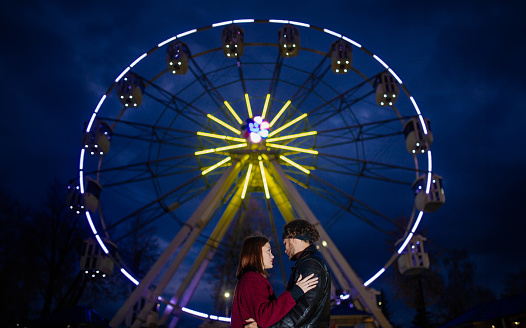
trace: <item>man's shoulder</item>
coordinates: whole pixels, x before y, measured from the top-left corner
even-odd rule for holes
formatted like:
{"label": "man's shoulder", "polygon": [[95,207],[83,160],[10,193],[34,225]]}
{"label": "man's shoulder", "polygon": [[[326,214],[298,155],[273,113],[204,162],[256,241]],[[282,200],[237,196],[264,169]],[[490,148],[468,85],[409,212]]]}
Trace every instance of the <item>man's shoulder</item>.
{"label": "man's shoulder", "polygon": [[323,269],[327,269],[328,267],[326,262],[318,251],[311,253],[304,257],[299,260],[296,264],[297,267],[310,266],[319,266],[323,268]]}

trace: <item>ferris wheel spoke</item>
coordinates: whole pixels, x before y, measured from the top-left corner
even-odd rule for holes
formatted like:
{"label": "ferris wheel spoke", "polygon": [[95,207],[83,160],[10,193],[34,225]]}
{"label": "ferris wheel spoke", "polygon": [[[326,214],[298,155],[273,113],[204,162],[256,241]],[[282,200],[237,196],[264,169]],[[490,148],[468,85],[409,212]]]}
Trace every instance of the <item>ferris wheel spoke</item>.
{"label": "ferris wheel spoke", "polygon": [[[339,201],[335,194],[324,188],[318,188],[308,187],[311,191],[335,205],[340,209],[338,210],[344,211],[375,229],[389,236],[389,232],[379,226],[363,215],[357,211],[356,206],[353,206],[355,199],[348,199],[346,203]],[[344,216],[342,212],[338,219],[333,219],[332,221],[328,221],[324,226],[328,229],[337,221]],[[379,217],[386,219],[390,222],[392,222],[390,219],[383,216]],[[372,213],[375,214],[379,213]]]}
{"label": "ferris wheel spoke", "polygon": [[278,84],[280,79],[283,62],[284,58],[278,53],[274,66],[274,69],[271,77],[268,90],[268,94],[270,94],[271,95],[267,110],[267,118],[272,112],[272,105],[276,95],[277,89]]}
{"label": "ferris wheel spoke", "polygon": [[120,225],[124,222],[144,211],[150,209],[157,204],[161,204],[161,201],[165,199],[171,195],[186,187],[190,185],[195,181],[201,178],[201,175],[198,175],[185,182],[168,192],[160,196],[154,200],[142,206],[130,214],[118,220],[112,224],[107,226],[107,230],[109,231]]}
{"label": "ferris wheel spoke", "polygon": [[[335,165],[343,167],[348,166],[350,162],[350,164],[356,164],[367,165],[368,169],[373,170],[379,171],[384,170],[394,170],[405,171],[413,173],[416,172],[425,173],[428,171],[419,171],[414,168],[398,165],[367,160],[356,158],[338,155],[334,154],[320,153],[317,155]],[[341,160],[341,162],[337,162],[334,160]],[[320,168],[324,166],[319,165]]]}
{"label": "ferris wheel spoke", "polygon": [[[341,199],[343,197],[347,202],[339,202],[340,206],[344,206],[340,204],[347,204],[345,208],[349,208],[354,207],[356,212],[352,212],[358,217],[364,219],[364,217],[357,212],[355,208],[360,208],[360,211],[365,211],[378,217],[397,226],[401,225],[397,221],[392,219],[388,216],[368,205],[364,202],[359,200],[355,197],[345,192],[339,188],[331,184],[317,176],[311,174],[312,179],[316,180],[322,183],[327,188],[323,188],[327,194],[336,195]],[[366,219],[370,223],[368,224],[375,225],[370,220]],[[330,189],[334,192],[329,192]],[[382,230],[382,229],[378,227],[376,228]]]}
{"label": "ferris wheel spoke", "polygon": [[219,91],[220,89],[214,86],[214,85],[205,72],[200,66],[194,58],[190,58],[193,65],[189,67],[190,71],[191,71],[195,78],[200,84],[205,93],[209,96],[213,103],[215,104],[216,108],[221,109],[223,115],[229,119],[231,123],[234,123],[233,117],[229,115],[223,104],[224,104],[225,99]]}
{"label": "ferris wheel spoke", "polygon": [[[323,77],[330,71],[330,65],[326,64],[329,57],[326,54],[319,63],[314,69],[308,76],[300,87],[297,88],[297,89],[291,98],[295,105],[295,108],[301,108],[310,95],[318,85],[319,83],[323,81]],[[296,111],[294,110],[289,112],[289,120]]]}

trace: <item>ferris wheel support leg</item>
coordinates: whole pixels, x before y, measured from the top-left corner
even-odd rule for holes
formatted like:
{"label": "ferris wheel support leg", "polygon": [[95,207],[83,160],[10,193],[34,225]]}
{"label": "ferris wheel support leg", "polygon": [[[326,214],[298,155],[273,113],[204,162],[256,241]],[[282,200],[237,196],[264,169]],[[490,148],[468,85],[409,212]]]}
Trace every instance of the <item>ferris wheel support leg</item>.
{"label": "ferris wheel support leg", "polygon": [[293,208],[290,203],[283,191],[283,190],[276,181],[274,177],[268,173],[268,169],[266,173],[267,180],[270,193],[280,213],[287,223],[295,219],[296,215]]}
{"label": "ferris wheel support leg", "polygon": [[373,299],[370,296],[371,293],[363,286],[363,282],[354,271],[335,245],[332,241],[327,233],[293,185],[286,177],[284,172],[275,158],[271,158],[270,162],[276,174],[275,178],[280,180],[282,188],[293,206],[302,218],[317,226],[321,239],[326,241],[328,246],[319,248],[326,260],[332,257],[338,265],[335,269],[340,270],[340,267],[346,277],[356,292],[361,304],[365,307],[366,310],[373,314],[375,320],[378,325],[384,328],[391,328],[391,325]]}
{"label": "ferris wheel support leg", "polygon": [[[176,304],[182,307],[187,306],[197,287],[206,269],[213,258],[220,242],[222,241],[232,221],[242,204],[243,200],[241,199],[242,189],[242,185],[238,185],[237,190],[232,198],[221,218],[202,250],[175,294],[170,301],[170,304]],[[165,324],[172,311],[167,307],[159,320],[159,325]],[[175,316],[168,327],[175,327],[180,318]]]}
{"label": "ferris wheel support leg", "polygon": [[[287,223],[293,220],[296,216],[294,214],[291,202],[287,197],[285,191],[288,187],[284,184],[290,184],[289,189],[293,188],[293,190],[297,192],[284,173],[280,177],[280,173],[274,169],[272,173],[266,175],[273,178],[269,180],[269,187],[271,191],[276,190],[272,197],[279,197],[279,203],[277,203],[281,213]],[[327,256],[324,255],[330,268],[331,266],[332,273],[338,283],[342,289],[350,290],[351,287],[347,279],[345,279],[342,271],[331,256]],[[305,212],[298,208],[297,210],[301,217],[306,217]],[[280,182],[276,182],[277,178]],[[275,167],[271,167],[272,170]],[[280,171],[281,167],[279,167]]]}
{"label": "ferris wheel support leg", "polygon": [[165,286],[161,289],[159,285],[147,304],[152,305],[171,279],[193,243],[207,224],[215,208],[221,200],[227,189],[232,183],[242,167],[248,156],[244,156],[241,160],[234,159],[232,165],[226,170],[213,188],[209,192],[203,201],[174,238],[133,292],[116,314],[110,323],[110,327],[119,327],[127,315],[140,298],[148,289],[150,285],[168,263],[181,244],[186,240],[185,244],[181,249],[167,271],[165,272],[161,281]]}

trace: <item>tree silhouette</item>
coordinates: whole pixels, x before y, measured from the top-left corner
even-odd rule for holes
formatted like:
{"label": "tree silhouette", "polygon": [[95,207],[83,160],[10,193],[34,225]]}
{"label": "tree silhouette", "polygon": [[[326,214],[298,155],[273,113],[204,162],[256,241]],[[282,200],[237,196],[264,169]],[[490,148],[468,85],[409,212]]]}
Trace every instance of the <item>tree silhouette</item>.
{"label": "tree silhouette", "polygon": [[475,283],[476,266],[469,258],[466,250],[453,249],[448,251],[443,261],[444,265],[447,270],[447,283],[441,296],[440,303],[437,310],[440,319],[446,322],[457,317],[473,307],[484,302],[490,301],[496,299],[494,294],[489,288],[478,286]]}
{"label": "tree silhouette", "polygon": [[65,188],[55,181],[47,190],[47,199],[35,212],[27,206],[21,206],[4,192],[0,195],[1,202],[2,240],[6,242],[1,245],[1,278],[2,302],[0,320],[7,318],[18,321],[23,321],[36,316],[49,314],[59,304],[73,282],[79,271],[79,251],[81,243],[88,234],[88,229],[80,223],[81,219],[69,210],[64,203],[65,197]]}
{"label": "tree silhouette", "polygon": [[[424,328],[431,326],[433,319],[428,309],[439,302],[444,284],[444,280],[441,274],[440,259],[442,255],[441,251],[433,243],[433,239],[427,238],[427,251],[430,262],[430,268],[417,275],[409,275],[400,273],[397,260],[392,264],[392,268],[386,275],[388,283],[392,286],[394,298],[402,301],[406,306],[418,310],[412,324],[416,326]],[[400,236],[402,231],[393,231],[392,238],[388,241],[394,251],[396,241],[394,236]],[[406,226],[409,218],[403,215],[396,220],[401,223],[401,226]],[[426,230],[422,233],[426,236]]]}
{"label": "tree silhouette", "polygon": [[11,197],[5,190],[0,189],[0,237],[2,241],[0,247],[0,326],[6,326],[10,322],[18,322],[26,320],[33,314],[31,304],[38,289],[38,283],[34,278],[37,266],[36,253],[31,250],[26,242],[32,238],[26,235],[26,229],[30,224],[29,206],[22,205]]}
{"label": "tree silhouette", "polygon": [[526,268],[522,268],[516,273],[510,273],[505,277],[504,282],[504,291],[501,297],[506,297],[516,295],[522,293],[526,293]]}

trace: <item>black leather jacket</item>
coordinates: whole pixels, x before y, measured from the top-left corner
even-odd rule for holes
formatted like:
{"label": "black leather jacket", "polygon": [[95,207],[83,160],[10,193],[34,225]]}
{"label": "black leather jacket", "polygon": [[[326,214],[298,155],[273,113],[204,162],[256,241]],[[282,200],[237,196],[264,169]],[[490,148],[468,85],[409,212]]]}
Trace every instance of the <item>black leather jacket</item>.
{"label": "black leather jacket", "polygon": [[290,290],[295,284],[300,274],[304,277],[314,273],[318,279],[318,283],[317,287],[309,291],[297,300],[297,304],[278,322],[270,327],[272,328],[295,327],[315,328],[319,327],[322,328],[329,327],[330,313],[330,295],[331,281],[328,266],[313,244],[304,250],[301,254],[295,265],[292,269],[292,273],[288,283],[287,289]]}

